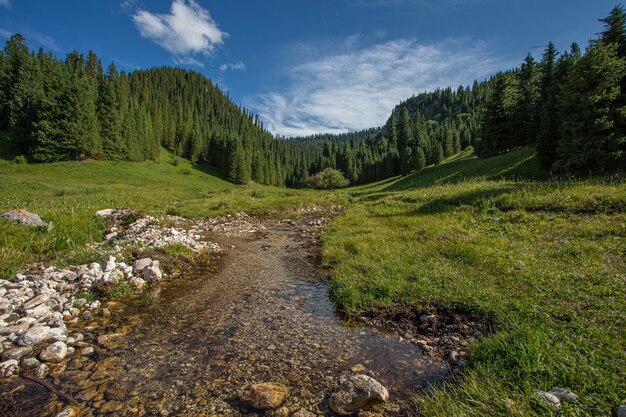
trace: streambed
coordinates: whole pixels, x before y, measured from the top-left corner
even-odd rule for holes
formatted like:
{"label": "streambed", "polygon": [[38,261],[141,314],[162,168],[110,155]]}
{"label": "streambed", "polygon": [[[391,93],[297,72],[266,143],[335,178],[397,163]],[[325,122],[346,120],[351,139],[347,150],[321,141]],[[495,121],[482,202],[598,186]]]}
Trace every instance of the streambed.
{"label": "streambed", "polygon": [[[55,385],[84,404],[81,416],[111,415],[128,416],[160,415],[165,416],[256,415],[254,410],[239,401],[237,392],[249,384],[269,381],[282,383],[291,389],[283,409],[265,415],[288,415],[302,409],[321,415],[331,415],[327,399],[342,378],[352,372],[364,372],[374,377],[389,389],[390,401],[380,410],[383,415],[406,415],[410,408],[410,397],[437,381],[449,377],[448,365],[423,355],[418,346],[399,340],[397,334],[387,334],[370,327],[346,326],[337,315],[328,294],[327,283],[312,253],[315,249],[315,233],[311,233],[310,225],[318,224],[314,216],[305,216],[297,221],[268,221],[260,232],[234,233],[230,230],[207,232],[207,238],[228,249],[219,257],[208,258],[200,262],[182,278],[152,294],[152,298],[126,302],[112,309],[112,315],[104,325],[80,330],[98,347],[92,357],[76,357],[68,362],[66,370],[53,380]],[[64,407],[61,400],[37,384],[21,380],[25,387],[16,391],[12,398],[13,403],[5,412],[12,416],[54,415]]]}

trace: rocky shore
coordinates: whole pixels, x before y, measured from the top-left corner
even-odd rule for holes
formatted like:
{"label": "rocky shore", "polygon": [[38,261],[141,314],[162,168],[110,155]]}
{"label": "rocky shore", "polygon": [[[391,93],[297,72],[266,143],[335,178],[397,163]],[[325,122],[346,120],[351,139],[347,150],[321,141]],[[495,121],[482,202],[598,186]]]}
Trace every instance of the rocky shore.
{"label": "rocky shore", "polygon": [[[96,215],[104,219],[106,226],[105,242],[93,245],[108,255],[104,261],[61,268],[37,265],[8,279],[0,279],[0,376],[9,377],[23,372],[43,380],[48,374],[59,375],[63,370],[65,360],[74,356],[88,356],[93,354],[94,348],[85,342],[82,332],[68,330],[68,326],[75,326],[81,321],[87,323],[95,316],[110,316],[110,311],[99,298],[105,298],[117,288],[140,293],[145,287],[158,286],[164,277],[159,260],[144,258],[118,261],[117,257],[131,248],[142,250],[175,244],[184,246],[196,254],[220,252],[221,248],[215,243],[203,239],[199,234],[203,226],[190,227],[189,222],[179,218],[167,217],[160,219],[126,208],[100,210]],[[22,210],[12,212],[6,218],[28,225],[40,226],[40,222],[30,223],[19,220],[36,218],[33,214]]]}

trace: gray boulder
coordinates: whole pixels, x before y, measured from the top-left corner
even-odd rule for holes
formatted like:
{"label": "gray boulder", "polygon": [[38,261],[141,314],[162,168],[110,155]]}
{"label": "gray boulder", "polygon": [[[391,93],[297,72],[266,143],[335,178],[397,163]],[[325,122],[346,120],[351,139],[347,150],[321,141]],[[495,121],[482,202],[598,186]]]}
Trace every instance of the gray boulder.
{"label": "gray boulder", "polygon": [[377,404],[388,401],[389,395],[387,389],[374,379],[366,375],[360,374],[350,376],[348,379],[343,381],[336,391],[331,395],[329,404],[332,410],[341,415],[349,415],[361,410],[365,410]]}
{"label": "gray boulder", "polygon": [[153,261],[151,265],[144,267],[143,272],[143,276],[146,281],[153,283],[160,282],[162,279],[162,273],[160,269],[160,261]]}
{"label": "gray boulder", "polygon": [[11,211],[3,214],[0,217],[1,218],[26,225],[33,226],[48,226],[37,214],[31,213],[25,210],[21,209],[15,209]]}
{"label": "gray boulder", "polygon": [[140,259],[137,259],[134,263],[133,267],[133,271],[135,275],[142,275],[143,273],[144,268],[151,265],[153,261],[149,258],[144,258]]}

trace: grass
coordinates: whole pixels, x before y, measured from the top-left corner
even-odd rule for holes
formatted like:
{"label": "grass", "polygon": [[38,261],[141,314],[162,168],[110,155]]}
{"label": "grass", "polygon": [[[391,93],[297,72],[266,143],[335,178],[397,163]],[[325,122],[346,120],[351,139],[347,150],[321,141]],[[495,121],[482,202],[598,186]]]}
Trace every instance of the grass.
{"label": "grass", "polygon": [[51,230],[40,228],[26,228],[0,220],[0,276],[6,278],[33,262],[54,260],[59,266],[89,257],[92,253],[85,249],[85,244],[102,239],[103,222],[93,216],[100,209],[124,206],[143,210],[151,214],[172,214],[195,218],[228,214],[244,211],[254,214],[267,214],[273,211],[315,205],[346,204],[346,195],[323,192],[290,190],[259,185],[235,186],[219,177],[213,169],[205,165],[193,164],[181,158],[175,158],[164,150],[159,161],[142,163],[93,161],[46,164],[20,164],[0,159],[0,213],[15,208],[22,208],[38,214],[46,221],[55,225]]}
{"label": "grass", "polygon": [[[626,201],[626,183],[608,183],[601,179],[565,182],[535,182],[523,180],[487,180],[484,172],[502,172],[502,167],[492,168],[508,159],[511,166],[523,167],[529,150],[520,150],[515,154],[482,161],[467,157],[433,169],[423,174],[370,186],[369,190],[355,189],[356,202],[329,226],[323,237],[324,262],[333,267],[332,294],[337,305],[350,315],[370,307],[401,303],[419,308],[432,307],[454,307],[482,313],[493,317],[496,333],[471,346],[471,365],[459,379],[419,401],[418,410],[425,416],[552,416],[554,411],[540,403],[534,394],[537,389],[550,390],[554,385],[571,389],[582,397],[579,404],[564,406],[558,413],[564,416],[608,416],[626,397]],[[476,173],[482,178],[472,179],[460,174],[451,182],[450,171]],[[480,161],[490,166],[479,168]]]}
{"label": "grass", "polygon": [[[193,217],[214,216],[244,211],[258,215],[296,207],[350,203],[346,212],[331,223],[323,234],[323,261],[332,267],[331,291],[338,308],[351,315],[370,307],[401,303],[416,307],[455,307],[482,313],[492,317],[496,332],[471,346],[471,365],[454,382],[438,388],[415,405],[424,416],[552,416],[555,412],[538,401],[534,391],[559,386],[573,390],[582,398],[578,404],[566,404],[557,414],[563,416],[609,416],[626,397],[626,183],[599,178],[565,181],[531,181],[540,176],[533,150],[526,148],[484,160],[463,153],[423,172],[335,192],[299,191],[255,185],[239,187],[222,180],[207,166],[195,165],[164,152],[159,163],[89,162],[29,165],[0,160],[0,211],[20,207],[42,215],[54,228],[25,228],[0,221],[0,277],[7,278],[31,262],[84,263],[102,255],[84,245],[101,239],[103,223],[92,215],[96,210],[124,205],[154,214],[166,213]],[[166,247],[168,256],[189,256],[183,247]],[[114,291],[123,296],[127,289],[119,288]]]}

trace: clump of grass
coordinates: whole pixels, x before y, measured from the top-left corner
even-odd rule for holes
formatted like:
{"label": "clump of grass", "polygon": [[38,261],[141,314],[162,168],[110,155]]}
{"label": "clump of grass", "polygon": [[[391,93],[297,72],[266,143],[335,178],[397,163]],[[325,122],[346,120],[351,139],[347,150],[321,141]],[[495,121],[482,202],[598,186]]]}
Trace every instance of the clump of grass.
{"label": "clump of grass", "polygon": [[104,291],[103,295],[107,298],[117,298],[115,299],[125,298],[131,295],[133,291],[132,287],[125,281],[121,281],[114,287]]}
{"label": "clump of grass", "polygon": [[175,257],[182,257],[191,260],[195,257],[195,253],[191,249],[184,245],[175,243],[176,244],[171,244],[165,245],[162,249],[165,255]]}
{"label": "clump of grass", "polygon": [[97,294],[95,292],[89,291],[90,292],[85,292],[79,293],[76,295],[76,299],[85,299],[87,303],[90,303],[94,301],[98,298]]}

